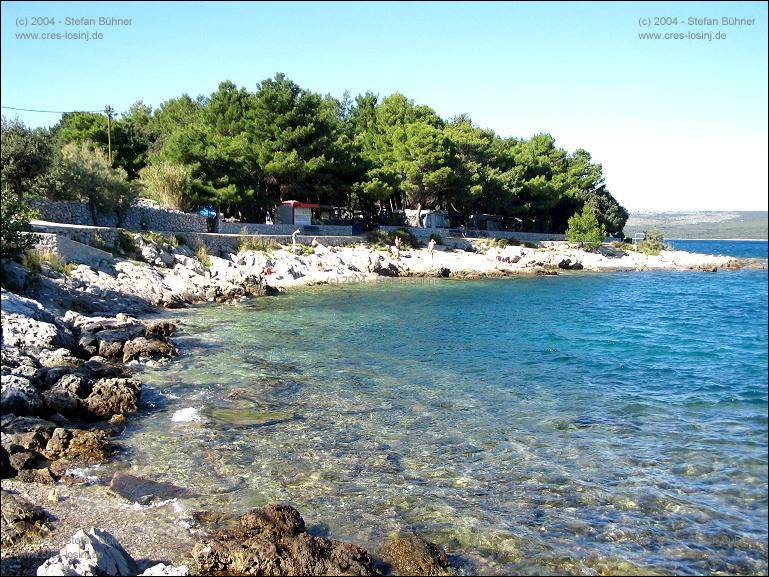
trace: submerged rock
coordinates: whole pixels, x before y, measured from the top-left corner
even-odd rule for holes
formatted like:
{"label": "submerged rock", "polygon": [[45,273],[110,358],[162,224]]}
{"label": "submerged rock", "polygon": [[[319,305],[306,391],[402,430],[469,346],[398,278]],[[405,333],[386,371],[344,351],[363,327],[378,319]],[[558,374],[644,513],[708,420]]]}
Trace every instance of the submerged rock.
{"label": "submerged rock", "polygon": [[78,531],[68,544],[60,550],[59,554],[47,560],[37,571],[37,576],[72,575],[104,575],[115,576],[138,575],[138,567],[136,563],[115,538],[108,532],[91,527],[87,532],[83,530]]}
{"label": "submerged rock", "polygon": [[133,502],[145,505],[157,501],[175,498],[186,498],[194,496],[187,489],[167,482],[158,482],[127,473],[118,471],[114,474],[109,486],[111,492]]}
{"label": "submerged rock", "polygon": [[378,575],[373,558],[364,550],[352,544],[309,535],[306,531],[304,521],[296,510],[286,505],[269,505],[262,508],[251,510],[240,518],[241,528],[218,532],[214,538],[201,540],[193,548],[192,554],[202,572],[249,575]]}
{"label": "submerged rock", "polygon": [[397,534],[390,537],[380,551],[380,556],[389,565],[392,575],[418,575],[439,576],[452,574],[451,567],[445,554],[438,546],[430,542],[420,535],[411,533]]}

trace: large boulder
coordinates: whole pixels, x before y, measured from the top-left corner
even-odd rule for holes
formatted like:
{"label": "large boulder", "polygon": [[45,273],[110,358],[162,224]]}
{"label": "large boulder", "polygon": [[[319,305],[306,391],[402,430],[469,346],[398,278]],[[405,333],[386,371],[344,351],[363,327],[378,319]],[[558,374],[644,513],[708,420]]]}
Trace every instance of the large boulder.
{"label": "large boulder", "polygon": [[123,378],[102,378],[93,383],[91,394],[83,401],[83,405],[91,418],[100,419],[108,419],[114,415],[137,412],[141,393],[141,382],[135,379]]}
{"label": "large boulder", "polygon": [[72,416],[80,417],[84,409],[84,400],[91,392],[90,382],[82,376],[77,374],[65,374],[49,389],[44,391],[42,394],[45,404],[52,413],[58,413],[69,417]]}
{"label": "large boulder", "polygon": [[35,349],[56,349],[60,347],[71,348],[75,343],[74,338],[69,330],[49,312],[44,309],[40,303],[32,299],[21,297],[2,288],[2,341],[4,345]]}
{"label": "large boulder", "polygon": [[136,563],[115,538],[108,532],[94,528],[87,531],[82,530],[78,531],[68,544],[60,550],[59,554],[47,560],[37,571],[37,576],[72,575],[96,575],[121,576],[138,574],[138,567]]}
{"label": "large boulder", "polygon": [[392,574],[397,575],[415,575],[440,576],[452,574],[450,565],[444,552],[436,545],[430,542],[420,535],[411,533],[400,533],[390,537],[379,552],[381,557],[389,566]]}
{"label": "large boulder", "polygon": [[3,490],[0,500],[0,521],[3,546],[10,546],[25,538],[39,535],[47,532],[47,516],[45,511],[13,493]]}
{"label": "large boulder", "polygon": [[221,531],[214,538],[201,540],[194,546],[192,554],[200,569],[205,573],[239,574],[244,575],[378,575],[373,558],[364,550],[352,544],[313,536],[306,532],[304,521],[296,510],[287,505],[270,505],[250,511],[241,517],[241,528]]}
{"label": "large boulder", "polygon": [[108,457],[110,443],[108,434],[102,430],[90,430],[57,428],[53,432],[42,454],[47,458],[53,460],[64,460],[87,464],[103,463]]}
{"label": "large boulder", "polygon": [[134,359],[147,358],[153,359],[166,358],[178,354],[176,348],[168,342],[153,338],[139,337],[126,342],[123,347],[123,362],[126,363]]}
{"label": "large boulder", "polygon": [[32,384],[29,379],[15,375],[3,375],[0,379],[0,412],[7,414],[11,413],[15,415],[36,415],[41,413],[45,407],[38,391]]}

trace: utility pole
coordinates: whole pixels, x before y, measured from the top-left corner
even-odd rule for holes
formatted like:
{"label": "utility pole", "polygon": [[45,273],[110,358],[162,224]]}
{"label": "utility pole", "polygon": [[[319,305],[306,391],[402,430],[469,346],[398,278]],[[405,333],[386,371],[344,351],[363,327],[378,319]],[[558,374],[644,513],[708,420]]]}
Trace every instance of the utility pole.
{"label": "utility pole", "polygon": [[108,137],[108,159],[111,166],[112,164],[111,138],[111,123],[112,115],[114,114],[114,110],[111,106],[107,105],[104,111],[107,117]]}

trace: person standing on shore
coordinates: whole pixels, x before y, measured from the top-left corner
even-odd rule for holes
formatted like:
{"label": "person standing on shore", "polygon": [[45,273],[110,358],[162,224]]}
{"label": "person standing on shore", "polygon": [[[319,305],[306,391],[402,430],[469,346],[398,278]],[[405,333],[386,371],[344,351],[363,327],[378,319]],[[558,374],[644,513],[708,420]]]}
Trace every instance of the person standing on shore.
{"label": "person standing on shore", "polygon": [[436,240],[433,238],[431,238],[428,244],[427,248],[429,256],[431,261],[433,260],[435,245],[436,247]]}

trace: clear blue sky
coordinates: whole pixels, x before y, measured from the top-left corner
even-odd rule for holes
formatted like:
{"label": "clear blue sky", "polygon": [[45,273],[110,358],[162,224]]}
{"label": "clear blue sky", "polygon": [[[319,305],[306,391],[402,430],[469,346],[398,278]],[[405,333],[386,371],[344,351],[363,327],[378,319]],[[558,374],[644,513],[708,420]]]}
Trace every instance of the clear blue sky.
{"label": "clear blue sky", "polygon": [[[184,93],[209,95],[224,78],[253,90],[258,82],[280,70],[307,89],[338,96],[371,90],[383,96],[398,91],[448,117],[465,111],[480,125],[504,135],[525,136],[548,131],[566,148],[586,147],[603,166],[610,189],[630,209],[766,210],[767,206],[767,3],[685,3],[240,3],[2,2],[2,105],[53,110],[101,109],[108,103],[123,112],[137,99],[153,106]],[[639,17],[755,18],[754,26],[639,27]],[[130,27],[30,26],[31,17],[51,17],[59,21],[69,16],[132,18]],[[651,32],[727,32],[724,40],[639,40],[638,33]],[[102,40],[20,40],[19,32],[81,32],[103,32]],[[57,115],[17,113],[30,126],[50,125],[58,121]]]}

